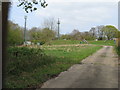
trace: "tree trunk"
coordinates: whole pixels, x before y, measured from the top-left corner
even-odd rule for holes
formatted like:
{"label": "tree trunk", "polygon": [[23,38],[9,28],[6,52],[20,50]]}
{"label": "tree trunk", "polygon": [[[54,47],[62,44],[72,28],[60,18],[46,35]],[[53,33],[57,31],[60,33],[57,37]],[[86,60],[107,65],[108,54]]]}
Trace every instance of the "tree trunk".
{"label": "tree trunk", "polygon": [[[2,17],[1,16],[0,18],[2,18],[2,58],[3,62],[2,61],[2,66],[4,66],[4,68],[1,70],[3,70],[2,73],[2,78],[4,79],[2,79],[4,82],[5,77],[5,65],[7,60],[6,59],[6,53],[7,39],[7,31],[8,33],[7,24],[8,15],[9,3],[11,2],[2,2]],[[5,86],[3,81],[2,87],[3,88],[5,88]]]}
{"label": "tree trunk", "polygon": [[111,37],[107,36],[108,40],[110,40],[110,38]]}

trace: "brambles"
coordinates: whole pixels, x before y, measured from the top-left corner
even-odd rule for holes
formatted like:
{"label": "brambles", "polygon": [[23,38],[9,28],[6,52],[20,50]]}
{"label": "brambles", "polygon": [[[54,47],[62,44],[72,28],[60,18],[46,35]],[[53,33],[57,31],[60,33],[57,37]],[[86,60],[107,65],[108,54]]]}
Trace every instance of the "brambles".
{"label": "brambles", "polygon": [[7,65],[6,69],[7,67],[7,75],[11,74],[14,75],[20,75],[20,73],[24,71],[27,72],[31,72],[31,70],[33,70],[38,67],[44,65],[46,65],[53,62],[53,60],[48,59],[48,58],[42,50],[38,48],[37,49],[35,48],[19,47],[10,47],[12,48],[8,48],[8,54]]}

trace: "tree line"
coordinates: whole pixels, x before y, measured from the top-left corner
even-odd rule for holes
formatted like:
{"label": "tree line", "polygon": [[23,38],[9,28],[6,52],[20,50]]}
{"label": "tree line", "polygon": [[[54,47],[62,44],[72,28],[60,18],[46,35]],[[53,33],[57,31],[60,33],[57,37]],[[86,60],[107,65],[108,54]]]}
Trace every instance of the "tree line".
{"label": "tree line", "polygon": [[34,43],[41,42],[41,44],[43,44],[51,40],[53,40],[57,38],[57,33],[56,28],[57,28],[55,24],[56,22],[54,18],[48,18],[47,20],[46,18],[42,24],[42,28],[36,27],[30,28],[32,29],[27,29],[25,33],[25,37],[24,35],[24,28],[19,26],[19,25],[9,20],[8,23],[8,39],[7,37],[8,46],[18,45],[22,45],[24,42],[24,38],[26,38],[27,41],[30,41]]}
{"label": "tree line", "polygon": [[[79,30],[75,29],[70,33],[68,34],[62,34],[60,35],[60,39],[67,40],[95,40],[95,39],[102,40],[113,40],[111,39],[116,38],[120,35],[117,35],[120,33],[118,29],[114,26],[110,25],[103,26],[105,25],[101,25],[101,26],[92,27],[89,31],[81,32]],[[57,21],[53,18],[48,18],[47,20],[46,18],[42,24],[42,28],[34,27],[26,31],[26,37],[25,37],[27,41],[30,41],[36,44],[38,42],[42,43],[40,44],[49,43],[49,41],[53,40],[57,40],[58,38],[57,25]],[[8,45],[22,45],[24,41],[24,28],[19,26],[20,25],[16,24],[9,20],[8,23]]]}
{"label": "tree line", "polygon": [[116,27],[111,25],[105,25],[107,26],[101,25],[100,26],[92,27],[89,31],[81,32],[79,30],[75,29],[69,34],[62,35],[61,37],[62,39],[73,40],[85,40],[83,39],[90,40],[96,40],[94,39],[103,40],[112,40],[114,38],[118,38],[118,33],[120,33]]}

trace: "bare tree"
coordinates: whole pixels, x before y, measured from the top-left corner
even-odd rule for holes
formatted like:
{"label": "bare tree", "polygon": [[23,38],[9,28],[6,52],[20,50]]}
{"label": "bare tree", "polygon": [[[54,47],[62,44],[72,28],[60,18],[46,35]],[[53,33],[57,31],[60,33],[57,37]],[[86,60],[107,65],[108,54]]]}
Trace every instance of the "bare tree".
{"label": "bare tree", "polygon": [[41,7],[45,8],[47,5],[48,7],[48,5],[45,0],[38,0],[40,1],[36,0],[18,0],[19,2],[19,3],[18,7],[22,6],[23,8],[26,12],[27,14],[29,10],[30,11],[32,11],[30,12],[37,10],[37,6],[36,8],[37,4],[39,5],[40,3]]}
{"label": "bare tree", "polygon": [[103,33],[102,28],[105,26],[103,25],[99,25],[101,26],[97,26],[98,31],[97,29],[98,35],[98,39],[102,40],[105,36],[104,35],[104,31]]}
{"label": "bare tree", "polygon": [[57,20],[56,22],[55,18],[51,17],[50,18],[46,18],[42,24],[42,25],[43,28],[47,28],[51,30],[56,30],[57,28]]}
{"label": "bare tree", "polygon": [[75,29],[70,33],[70,35],[74,35],[80,32],[78,31],[80,30]]}
{"label": "bare tree", "polygon": [[95,37],[97,37],[97,32],[95,27],[92,27],[89,32]]}

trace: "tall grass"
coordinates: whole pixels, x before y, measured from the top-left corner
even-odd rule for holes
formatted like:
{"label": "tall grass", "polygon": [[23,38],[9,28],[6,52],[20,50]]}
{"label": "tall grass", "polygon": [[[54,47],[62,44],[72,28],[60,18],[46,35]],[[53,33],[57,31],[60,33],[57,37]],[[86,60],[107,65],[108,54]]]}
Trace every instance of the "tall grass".
{"label": "tall grass", "polygon": [[[6,68],[6,79],[5,83],[6,81],[5,85],[8,87],[17,87],[21,86],[18,84],[17,86],[17,82],[15,85],[14,79],[17,78],[19,79],[19,77],[22,78],[21,75],[21,74],[25,73],[29,73],[33,72],[36,68],[41,67],[45,65],[47,65],[53,63],[54,63],[54,59],[50,59],[50,57],[46,56],[44,52],[40,49],[36,48],[38,49],[33,48],[21,47],[11,47],[10,49],[9,47],[7,51],[8,53],[7,63]],[[12,79],[14,80],[9,79],[13,77],[14,77],[16,77]],[[29,82],[30,83],[33,81]],[[14,85],[13,83],[14,81]]]}

